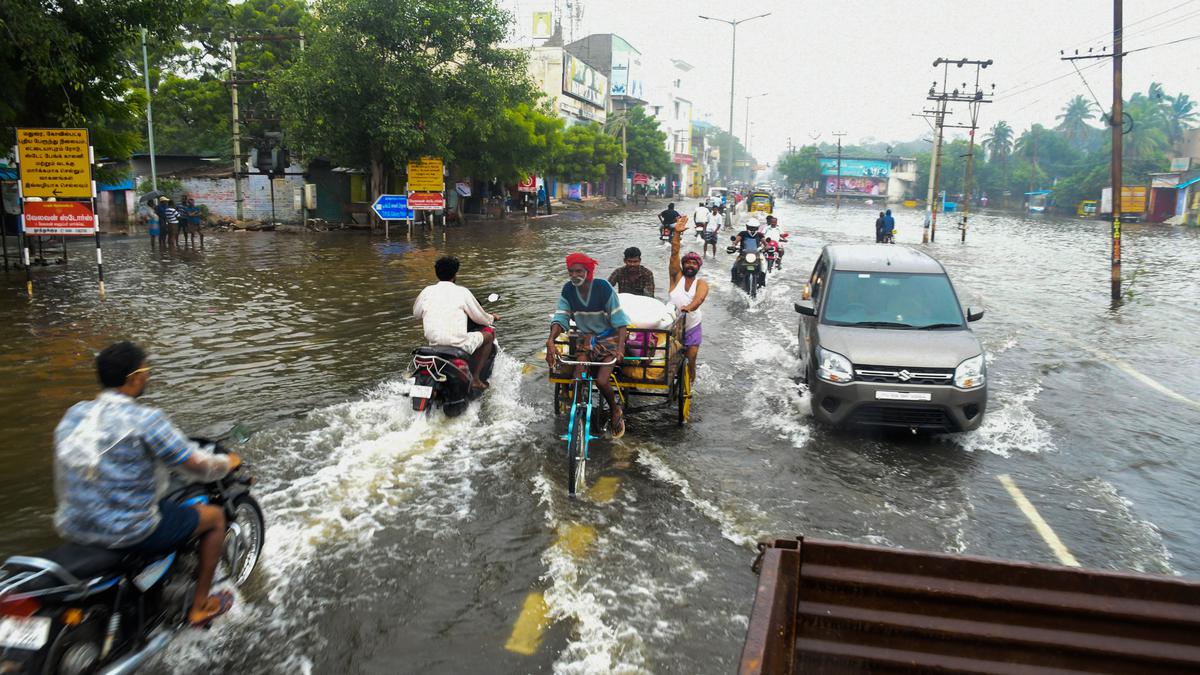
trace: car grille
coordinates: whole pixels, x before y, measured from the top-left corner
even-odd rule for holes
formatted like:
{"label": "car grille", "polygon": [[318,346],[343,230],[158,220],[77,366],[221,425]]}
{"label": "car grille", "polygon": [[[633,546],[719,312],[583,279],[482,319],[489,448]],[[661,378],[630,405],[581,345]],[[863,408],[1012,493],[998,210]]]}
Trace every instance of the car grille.
{"label": "car grille", "polygon": [[853,424],[876,426],[889,426],[928,429],[950,430],[955,425],[942,408],[899,406],[865,405],[854,410],[851,420]]}
{"label": "car grille", "polygon": [[954,369],[931,368],[858,365],[855,369],[855,376],[859,381],[874,383],[928,385],[947,385],[953,383],[954,375]]}

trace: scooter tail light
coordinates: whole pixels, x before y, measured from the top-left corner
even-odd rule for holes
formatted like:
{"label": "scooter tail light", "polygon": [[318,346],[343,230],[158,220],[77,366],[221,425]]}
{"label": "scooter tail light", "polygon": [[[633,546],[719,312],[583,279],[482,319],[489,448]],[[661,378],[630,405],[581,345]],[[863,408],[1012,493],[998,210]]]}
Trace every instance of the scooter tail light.
{"label": "scooter tail light", "polygon": [[34,615],[37,611],[41,609],[41,602],[35,598],[25,596],[13,595],[8,595],[4,596],[0,596],[0,615],[19,617],[28,617]]}

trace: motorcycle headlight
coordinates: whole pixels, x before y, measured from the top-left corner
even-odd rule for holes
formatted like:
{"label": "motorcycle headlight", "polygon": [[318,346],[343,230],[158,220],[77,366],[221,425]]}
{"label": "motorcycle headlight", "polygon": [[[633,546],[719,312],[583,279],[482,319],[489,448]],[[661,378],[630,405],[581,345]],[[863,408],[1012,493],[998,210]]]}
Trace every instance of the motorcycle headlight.
{"label": "motorcycle headlight", "polygon": [[754,263],[757,259],[757,255],[753,253],[747,253],[744,260],[748,263]]}
{"label": "motorcycle headlight", "polygon": [[965,389],[970,389],[977,388],[984,385],[986,381],[985,362],[984,355],[982,354],[965,360],[956,367],[954,380],[957,387]]}
{"label": "motorcycle headlight", "polygon": [[840,354],[818,347],[816,353],[818,363],[817,374],[819,378],[830,382],[841,383],[848,382],[853,379],[852,363],[847,358]]}

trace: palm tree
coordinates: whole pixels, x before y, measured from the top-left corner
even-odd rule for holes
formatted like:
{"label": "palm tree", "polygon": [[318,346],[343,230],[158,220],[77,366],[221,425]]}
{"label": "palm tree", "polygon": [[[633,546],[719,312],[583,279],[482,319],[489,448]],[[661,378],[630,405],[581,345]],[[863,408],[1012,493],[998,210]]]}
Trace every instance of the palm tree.
{"label": "palm tree", "polygon": [[1139,160],[1159,162],[1165,162],[1170,146],[1168,120],[1162,105],[1154,97],[1135,93],[1125,105],[1124,111],[1133,121],[1133,127],[1123,141],[1124,157],[1129,160]]}
{"label": "palm tree", "polygon": [[1195,122],[1200,121],[1200,114],[1197,110],[1197,103],[1186,94],[1181,93],[1173,97],[1169,97],[1170,103],[1166,110],[1169,140],[1174,144],[1181,140],[1184,130],[1191,128]]}
{"label": "palm tree", "polygon": [[996,123],[985,136],[982,141],[982,147],[988,152],[992,161],[1003,160],[1011,154],[1013,147],[1013,129],[1003,120]]}
{"label": "palm tree", "polygon": [[1058,129],[1063,132],[1070,143],[1078,145],[1078,142],[1085,139],[1090,128],[1089,121],[1095,119],[1092,102],[1081,95],[1077,95],[1067,103],[1062,113],[1055,118],[1059,121]]}

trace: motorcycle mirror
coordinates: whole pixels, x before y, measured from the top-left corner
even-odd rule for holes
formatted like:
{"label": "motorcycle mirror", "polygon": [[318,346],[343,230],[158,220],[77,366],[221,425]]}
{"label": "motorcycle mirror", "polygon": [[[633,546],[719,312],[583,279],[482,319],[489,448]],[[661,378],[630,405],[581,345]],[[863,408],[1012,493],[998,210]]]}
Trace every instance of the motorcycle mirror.
{"label": "motorcycle mirror", "polygon": [[500,299],[499,295],[495,293],[491,293],[487,298],[488,302],[495,302]]}

